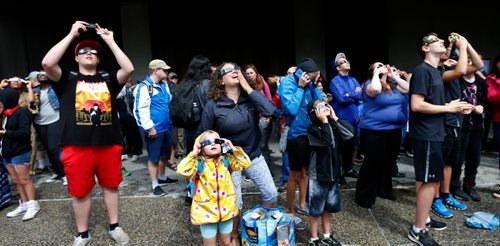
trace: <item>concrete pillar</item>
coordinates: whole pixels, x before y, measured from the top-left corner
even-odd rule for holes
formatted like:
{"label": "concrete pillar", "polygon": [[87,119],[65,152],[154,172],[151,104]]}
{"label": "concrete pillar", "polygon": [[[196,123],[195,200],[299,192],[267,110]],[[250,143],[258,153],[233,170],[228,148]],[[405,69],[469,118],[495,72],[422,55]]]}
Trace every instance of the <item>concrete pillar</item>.
{"label": "concrete pillar", "polygon": [[295,44],[296,62],[298,63],[302,59],[306,57],[313,58],[321,69],[321,72],[325,77],[326,73],[325,53],[326,55],[325,44],[324,11],[324,2],[321,0],[310,0],[306,1],[294,0],[295,34]]}
{"label": "concrete pillar", "polygon": [[135,71],[132,77],[133,81],[139,80],[143,80],[145,75],[148,73],[148,65],[152,58],[149,17],[148,1],[138,1],[136,2],[124,2],[121,6],[121,17],[123,40],[123,50],[131,60],[135,68]]}

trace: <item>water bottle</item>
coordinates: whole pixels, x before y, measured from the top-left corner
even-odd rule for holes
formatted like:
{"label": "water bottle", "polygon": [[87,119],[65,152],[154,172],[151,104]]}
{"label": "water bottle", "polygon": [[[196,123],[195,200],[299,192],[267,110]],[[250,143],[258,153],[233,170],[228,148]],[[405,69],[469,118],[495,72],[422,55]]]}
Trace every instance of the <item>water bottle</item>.
{"label": "water bottle", "polygon": [[197,103],[198,102],[193,102],[193,117],[194,121],[200,121],[201,118],[200,114],[201,114],[199,106]]}

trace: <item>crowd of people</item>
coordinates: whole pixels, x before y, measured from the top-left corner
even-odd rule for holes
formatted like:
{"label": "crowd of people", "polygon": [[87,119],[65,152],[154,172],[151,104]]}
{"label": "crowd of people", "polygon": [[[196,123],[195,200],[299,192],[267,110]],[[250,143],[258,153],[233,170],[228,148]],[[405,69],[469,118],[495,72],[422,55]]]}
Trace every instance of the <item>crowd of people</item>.
{"label": "crowd of people", "polygon": [[[484,116],[491,108],[495,140],[500,149],[500,107],[495,107],[500,101],[500,55],[493,60],[491,73],[486,76],[480,72],[484,62],[466,38],[457,33],[451,33],[448,45],[433,32],[420,37],[417,48],[424,61],[411,72],[398,70],[394,65],[376,61],[369,66],[366,79],[361,83],[350,75],[351,65],[345,53],[338,53],[332,62],[332,69],[337,72],[328,85],[315,60],[303,58],[282,76],[271,74],[265,78],[254,63],[241,67],[233,61],[215,65],[204,55],[194,56],[181,80],[164,60],[154,59],[148,65],[148,74],[136,84],[130,80],[135,68],[131,61],[116,43],[112,31],[83,21],[76,21],[67,35],[48,51],[42,61],[43,71],[33,71],[25,80],[19,77],[1,80],[0,109],[2,113],[0,183],[1,187],[0,206],[11,200],[11,184],[19,193],[19,205],[6,216],[10,218],[21,216],[23,221],[35,218],[41,210],[30,175],[47,171],[46,155],[54,174],[47,182],[61,181],[72,197],[73,216],[77,231],[72,245],[87,245],[92,239],[89,227],[91,196],[97,177],[108,216],[108,234],[120,245],[127,245],[131,239],[119,223],[119,186],[124,177],[131,174],[121,165],[124,159],[137,161],[145,145],[152,194],[158,196],[167,195],[161,186],[177,183],[177,179],[167,176],[167,167],[185,178],[192,188],[186,194],[185,205],[191,206],[191,220],[194,225],[199,225],[204,245],[240,245],[240,219],[244,201],[241,188],[242,178],[253,181],[261,194],[263,207],[276,208],[279,193],[285,192],[288,213],[309,215],[310,233],[309,245],[340,245],[339,240],[332,237],[331,214],[342,211],[340,189],[347,177],[356,179],[355,204],[370,209],[378,198],[395,200],[391,178],[401,176],[397,166],[398,154],[404,142],[411,142],[415,172],[416,188],[415,220],[408,233],[408,239],[420,245],[438,245],[427,230],[445,230],[447,224],[429,217],[431,212],[444,219],[453,218],[452,210],[467,210],[466,200],[480,201],[481,197],[475,188],[484,132]],[[194,88],[193,116],[197,119],[188,125],[173,123],[171,104],[180,90],[187,86]],[[274,132],[280,133],[284,125],[288,129],[282,154],[281,185],[274,184],[269,140]],[[98,68],[104,48],[110,50],[119,68],[115,72]],[[59,64],[61,59],[76,39],[73,53],[79,70],[71,71],[68,64]],[[80,34],[94,29],[100,40],[78,40]],[[305,222],[294,215],[295,230],[305,230]],[[320,216],[322,221],[322,234],[318,234]],[[462,165],[466,165],[462,182]],[[499,190],[492,195],[500,198]],[[460,55],[453,56],[455,48]],[[176,158],[182,159],[178,166]]]}

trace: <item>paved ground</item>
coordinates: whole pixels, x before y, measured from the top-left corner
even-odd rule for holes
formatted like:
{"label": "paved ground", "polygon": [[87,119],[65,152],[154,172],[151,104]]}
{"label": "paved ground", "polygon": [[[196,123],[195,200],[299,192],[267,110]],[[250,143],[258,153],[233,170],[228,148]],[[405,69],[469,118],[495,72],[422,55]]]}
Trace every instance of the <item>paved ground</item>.
{"label": "paved ground", "polygon": [[[152,193],[146,166],[146,159],[143,155],[137,162],[123,161],[125,165],[133,175],[125,178],[120,190],[121,196],[120,225],[130,234],[132,245],[202,245],[199,229],[191,225],[189,218],[189,209],[183,205],[185,182],[163,187],[169,194],[164,197],[155,197]],[[408,177],[394,179],[396,201],[378,199],[372,209],[364,209],[353,203],[355,180],[348,178],[348,184],[342,187],[343,211],[334,215],[331,223],[334,236],[344,245],[412,245],[406,236],[408,228],[413,223],[415,206],[414,187],[412,160],[405,156],[400,156],[399,169]],[[66,187],[60,183],[44,183],[50,174],[33,176],[37,189],[37,195],[43,210],[38,217],[30,221],[24,222],[19,218],[8,219],[5,215],[18,204],[14,202],[0,210],[0,245],[71,245],[75,229],[71,208],[71,199],[67,194]],[[500,214],[500,199],[493,199],[491,194],[500,182],[500,175],[497,158],[493,155],[484,154],[478,176],[478,189],[483,198],[481,202],[468,202],[469,209],[465,211],[454,211],[454,218],[445,220],[449,228],[439,232],[431,232],[433,237],[443,245],[499,245],[500,238],[498,229],[494,231],[468,228],[464,225],[467,213],[478,211],[487,211]],[[112,245],[113,241],[106,233],[107,225],[104,206],[100,197],[100,189],[96,188],[94,192],[94,199],[90,223],[92,238],[92,245]],[[243,181],[245,206],[244,211],[260,203],[260,197],[252,182]],[[278,185],[281,161],[277,149],[277,144],[272,142],[271,146],[274,151],[272,159],[272,170],[276,174],[275,181]],[[297,234],[298,245],[306,245],[309,234],[308,228]],[[286,194],[279,194],[279,205],[286,209]],[[180,176],[169,170],[168,174],[180,180]],[[305,221],[308,217],[301,216]]]}

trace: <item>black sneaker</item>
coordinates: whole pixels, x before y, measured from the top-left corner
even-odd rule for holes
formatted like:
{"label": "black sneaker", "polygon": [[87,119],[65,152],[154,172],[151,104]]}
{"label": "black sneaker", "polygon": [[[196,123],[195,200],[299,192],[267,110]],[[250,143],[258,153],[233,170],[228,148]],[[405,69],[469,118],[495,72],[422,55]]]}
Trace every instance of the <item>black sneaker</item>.
{"label": "black sneaker", "polygon": [[320,239],[314,239],[316,240],[309,239],[308,244],[308,246],[319,246],[320,244]]}
{"label": "black sneaker", "polygon": [[412,228],[410,226],[408,237],[411,241],[423,246],[439,246],[439,244],[435,241],[432,238],[425,229],[421,230],[418,234],[414,232]]}
{"label": "black sneaker", "polygon": [[158,179],[158,183],[163,186],[163,185],[172,184],[178,183],[178,180],[176,179],[171,179],[167,177],[168,178],[164,180]]}
{"label": "black sneaker", "polygon": [[458,189],[454,192],[452,193],[453,197],[462,201],[470,201],[472,198],[470,196],[460,189]]}
{"label": "black sneaker", "polygon": [[330,235],[329,237],[325,237],[321,236],[320,239],[320,245],[335,246],[341,246],[340,242],[339,242]]}
{"label": "black sneaker", "polygon": [[446,223],[434,220],[431,217],[431,221],[425,225],[427,229],[439,230],[443,230],[447,228],[447,224]]}
{"label": "black sneaker", "polygon": [[463,190],[466,194],[470,196],[472,200],[477,202],[481,201],[481,197],[477,191],[473,188],[472,187],[470,188],[464,188]]}
{"label": "black sneaker", "polygon": [[159,186],[156,186],[153,190],[153,194],[157,196],[165,196],[166,194],[164,190]]}

